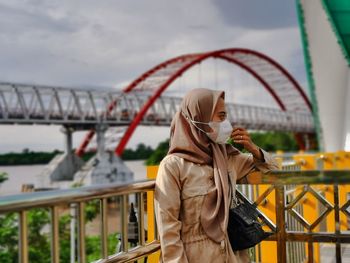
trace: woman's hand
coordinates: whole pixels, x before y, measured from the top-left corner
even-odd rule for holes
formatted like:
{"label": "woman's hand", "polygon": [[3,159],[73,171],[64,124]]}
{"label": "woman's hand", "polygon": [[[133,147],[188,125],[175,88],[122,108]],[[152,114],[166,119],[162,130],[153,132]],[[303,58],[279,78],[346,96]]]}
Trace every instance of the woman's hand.
{"label": "woman's hand", "polygon": [[263,157],[261,152],[258,146],[255,145],[251,139],[249,134],[246,129],[238,127],[234,129],[231,134],[231,138],[237,143],[243,145],[246,150],[253,154],[254,157],[260,160],[263,160]]}

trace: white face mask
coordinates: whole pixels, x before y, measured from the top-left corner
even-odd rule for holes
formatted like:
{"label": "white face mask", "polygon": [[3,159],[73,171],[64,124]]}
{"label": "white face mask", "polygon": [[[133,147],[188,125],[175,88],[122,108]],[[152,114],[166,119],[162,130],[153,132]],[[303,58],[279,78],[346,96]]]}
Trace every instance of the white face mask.
{"label": "white face mask", "polygon": [[[189,119],[194,126],[198,129],[202,131],[207,134],[208,137],[213,141],[219,144],[223,144],[227,143],[229,138],[230,138],[233,128],[231,124],[228,119],[224,119],[226,120],[220,122],[216,122],[212,121],[208,123],[199,122]],[[196,123],[199,123],[208,125],[212,128],[213,132],[207,132],[203,130],[196,125]]]}

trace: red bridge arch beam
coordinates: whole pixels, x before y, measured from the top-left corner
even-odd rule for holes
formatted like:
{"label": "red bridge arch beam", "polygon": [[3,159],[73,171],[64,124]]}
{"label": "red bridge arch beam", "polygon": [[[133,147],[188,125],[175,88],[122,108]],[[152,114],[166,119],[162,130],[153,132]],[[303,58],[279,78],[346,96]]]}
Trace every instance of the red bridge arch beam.
{"label": "red bridge arch beam", "polygon": [[229,62],[236,64],[251,74],[262,84],[275,100],[279,106],[283,111],[292,110],[286,106],[286,101],[290,95],[284,98],[277,92],[276,87],[271,86],[268,79],[264,78],[263,74],[253,67],[233,55],[238,54],[255,57],[265,62],[276,71],[291,84],[291,86],[299,97],[299,102],[306,108],[312,111],[312,107],[310,102],[300,86],[294,78],[277,62],[265,55],[253,50],[238,48],[233,48],[231,49],[227,49],[198,54],[185,55],[172,59],[161,64],[148,71],[133,82],[125,89],[125,92],[129,92],[136,89],[137,91],[138,84],[150,77],[158,71],[167,66],[182,60],[190,60],[189,63],[185,64],[181,67],[170,74],[167,80],[160,86],[155,88],[154,92],[150,99],[145,104],[130,125],[119,144],[116,148],[115,152],[117,155],[121,155],[128,141],[145,114],[155,101],[174,80],[180,76],[187,70],[193,66],[209,58],[216,58],[223,59]]}
{"label": "red bridge arch beam", "polygon": [[[143,106],[128,128],[119,144],[116,148],[115,153],[120,156],[128,141],[131,137],[134,131],[148,110],[156,100],[176,78],[180,77],[184,72],[193,66],[209,58],[218,58],[237,65],[248,72],[262,84],[283,111],[300,109],[307,110],[312,110],[311,104],[302,89],[292,76],[277,62],[265,55],[256,51],[242,48],[233,48],[197,54],[182,55],[164,62],[156,66],[143,74],[124,89],[125,94],[132,91],[141,91],[145,90],[143,83],[155,76],[160,75],[166,80],[150,88],[146,86],[146,89],[151,91],[152,95],[150,99]],[[86,140],[82,144],[85,148],[91,137],[87,136]],[[298,101],[290,103],[291,93]],[[288,84],[286,89],[280,89],[281,83]],[[168,69],[165,74],[161,74],[163,69]],[[115,104],[107,110],[111,111],[114,108]],[[273,82],[277,80],[278,84]]]}
{"label": "red bridge arch beam", "polygon": [[[198,56],[196,55],[183,55],[176,57],[166,61],[156,66],[143,74],[126,87],[122,92],[127,93],[133,90],[140,83],[146,79],[153,74],[166,67],[169,65],[173,65],[174,63],[178,63],[182,61],[184,61],[188,58],[192,56]],[[86,148],[92,139],[95,133],[95,132],[94,128],[88,131],[89,132],[85,135],[84,139],[78,148],[76,149],[75,154],[79,156],[83,155],[86,149]],[[106,112],[107,116],[110,112],[114,111],[113,110],[117,105],[116,101],[112,101],[109,105]]]}

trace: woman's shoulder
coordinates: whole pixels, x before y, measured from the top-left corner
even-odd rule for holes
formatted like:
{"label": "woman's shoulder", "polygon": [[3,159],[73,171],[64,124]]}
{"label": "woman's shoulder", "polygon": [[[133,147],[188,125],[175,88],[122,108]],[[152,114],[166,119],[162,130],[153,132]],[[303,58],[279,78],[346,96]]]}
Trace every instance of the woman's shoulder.
{"label": "woman's shoulder", "polygon": [[175,165],[180,164],[183,160],[182,158],[176,155],[172,154],[169,154],[165,156],[162,160],[160,164],[161,165]]}
{"label": "woman's shoulder", "polygon": [[161,169],[162,168],[169,169],[175,171],[181,171],[187,167],[191,166],[192,163],[177,155],[173,154],[168,154],[168,155],[164,157],[160,164]]}
{"label": "woman's shoulder", "polygon": [[178,176],[182,166],[181,161],[182,158],[172,154],[168,155],[166,155],[162,160],[159,165],[158,174],[157,179],[159,176],[160,178],[162,174],[169,174],[169,173],[175,176]]}

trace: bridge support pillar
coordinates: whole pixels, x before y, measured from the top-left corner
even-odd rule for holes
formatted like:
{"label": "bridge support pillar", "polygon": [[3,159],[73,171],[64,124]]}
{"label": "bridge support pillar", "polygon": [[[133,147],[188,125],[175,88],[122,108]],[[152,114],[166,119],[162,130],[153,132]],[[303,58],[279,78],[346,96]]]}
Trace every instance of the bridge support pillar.
{"label": "bridge support pillar", "polygon": [[73,148],[72,144],[73,140],[72,139],[72,135],[74,131],[75,130],[71,127],[63,126],[60,130],[65,136],[65,154],[67,155],[67,159],[71,162],[73,162],[73,154],[72,152]]}
{"label": "bridge support pillar", "polygon": [[83,160],[73,153],[72,138],[73,132],[75,131],[72,127],[64,126],[60,130],[65,136],[65,150],[64,154],[60,154],[54,157],[50,162],[45,168],[41,174],[42,178],[49,179],[49,181],[43,183],[45,187],[49,187],[53,182],[62,181],[66,181],[73,180],[75,174],[84,164]]}
{"label": "bridge support pillar", "polygon": [[94,184],[106,184],[116,182],[124,182],[122,183],[133,181],[134,177],[133,172],[126,166],[121,158],[110,151],[106,151],[106,143],[105,134],[109,126],[105,124],[97,124],[95,128],[97,151],[96,155],[90,159],[82,169],[76,173],[74,177],[76,182],[80,182],[87,185]]}
{"label": "bridge support pillar", "polygon": [[100,160],[102,158],[105,153],[105,133],[108,128],[108,126],[104,124],[98,124],[95,129],[96,133],[97,152],[97,156]]}

